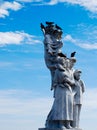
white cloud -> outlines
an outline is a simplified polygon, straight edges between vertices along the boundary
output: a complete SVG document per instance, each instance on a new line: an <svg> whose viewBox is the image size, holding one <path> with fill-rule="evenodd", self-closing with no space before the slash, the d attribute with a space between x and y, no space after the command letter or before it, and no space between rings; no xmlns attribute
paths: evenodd
<svg viewBox="0 0 97 130"><path fill-rule="evenodd" d="M96 13L97 9L97 0L52 0L46 4L53 5L54 5L58 3L66 3L76 5L78 5L85 8L85 9L90 11Z"/></svg>
<svg viewBox="0 0 97 130"><path fill-rule="evenodd" d="M97 49L97 43L92 44L90 43L78 43L78 47L79 46L82 48L92 50L93 49Z"/></svg>
<svg viewBox="0 0 97 130"><path fill-rule="evenodd" d="M51 101L52 103L51 99L46 97L46 98L39 97L39 98L37 97L33 97L33 95L35 96L35 93L31 92L33 91L27 90L0 90L0 114L4 114L13 115L11 114L15 115L20 114L20 116L27 115L31 116L29 115L35 116L45 114L48 112L48 108L51 109L48 107L49 105L50 107ZM45 106L46 102L48 102L48 106L47 106L46 104ZM38 92L36 95L40 96L39 95ZM43 110L42 109L44 110L40 112L39 110Z"/></svg>
<svg viewBox="0 0 97 130"><path fill-rule="evenodd" d="M17 11L18 10L22 8L22 5L20 3L13 1L15 2L4 2L0 4L0 17L2 18L6 18L4 17L9 16L9 10Z"/></svg>
<svg viewBox="0 0 97 130"><path fill-rule="evenodd" d="M52 0L47 4L52 5L54 5L58 3L59 2L61 1L57 0Z"/></svg>
<svg viewBox="0 0 97 130"><path fill-rule="evenodd" d="M29 3L39 3L35 5L54 5L60 3L65 3L74 5L78 5L93 13L96 13L97 11L97 0L90 0L92 1L88 0L52 0L49 2L44 1L46 0L16 0L13 2L7 2L9 1L1 3L0 8L0 17L4 18L5 16L9 16L9 10L13 10L16 11L22 8L22 4L21 6L20 2Z"/></svg>
<svg viewBox="0 0 97 130"><path fill-rule="evenodd" d="M0 46L8 45L13 44L19 45L22 44L34 44L41 43L43 42L39 39L41 38L33 35L28 34L28 33L16 31L17 32L0 32ZM88 41L83 40L83 41L79 39L76 39L75 37L75 39L69 34L67 35L63 38L64 43L65 42L70 42L76 45L77 46L78 46L85 49L97 49L97 43L90 40L89 41L87 40ZM95 37L97 40L96 35L97 33L95 32L94 32L91 34L91 33L87 35L93 35L94 36L95 34Z"/></svg>
<svg viewBox="0 0 97 130"><path fill-rule="evenodd" d="M79 39L75 39L70 35L69 34L67 35L63 38L63 41L68 42L70 42L76 45L77 46L81 47L82 48L92 50L93 49L97 49L97 43L90 43L87 41L88 42L84 41L83 41Z"/></svg>
<svg viewBox="0 0 97 130"><path fill-rule="evenodd" d="M97 88L86 88L86 91L84 96L84 100L82 101L84 101L84 105L85 109L92 110L93 110L97 109L97 101L94 99L97 99L97 95L95 93L97 92Z"/></svg>
<svg viewBox="0 0 97 130"><path fill-rule="evenodd" d="M17 32L0 32L0 46L2 46L12 44L18 44L16 45L23 44L23 43L30 44L41 43L40 39L39 41L37 37L23 32L15 31Z"/></svg>
<svg viewBox="0 0 97 130"><path fill-rule="evenodd" d="M40 95L37 91L37 93L30 90L0 90L0 128L3 130L9 129L11 130L15 129L14 130L20 129L18 130L25 130L29 129L30 130L34 129L37 130L41 125L42 127L43 119L45 122L44 115L47 115L48 111L49 108L50 110L50 105L51 101L50 98L45 97L47 98L40 97ZM48 103L48 105L44 105L47 103Z"/></svg>
<svg viewBox="0 0 97 130"><path fill-rule="evenodd" d="M43 0L17 0L15 1L22 2L41 2Z"/></svg>
<svg viewBox="0 0 97 130"><path fill-rule="evenodd" d="M20 113L21 115L23 114L29 114L31 112L33 114L31 115L36 115L45 114L49 111L50 111L51 106L53 101L53 98L49 97L42 97L44 96L39 93L36 93L31 90L25 90L19 89L21 90L16 89L14 90L8 89L10 90L0 90L0 114L15 114ZM83 104L84 108L85 109L89 111L89 110L93 110L97 109L97 101L94 99L97 99L97 94L94 94L97 92L97 88L87 88L84 94ZM42 110L41 113L37 110ZM33 112L30 111L35 111ZM27 109L27 113L26 112ZM47 104L49 105L46 105Z"/></svg>
<svg viewBox="0 0 97 130"><path fill-rule="evenodd" d="M72 36L68 34L68 35L65 36L63 40L65 41L69 41L75 43L76 43L76 40L72 38Z"/></svg>

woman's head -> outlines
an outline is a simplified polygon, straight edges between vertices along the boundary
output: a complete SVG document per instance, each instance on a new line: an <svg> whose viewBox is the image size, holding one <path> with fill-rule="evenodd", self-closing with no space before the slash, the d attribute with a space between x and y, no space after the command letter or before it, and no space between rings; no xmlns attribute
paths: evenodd
<svg viewBox="0 0 97 130"><path fill-rule="evenodd" d="M82 72L81 71L81 70L76 69L74 72L74 78L77 80L79 80Z"/></svg>
<svg viewBox="0 0 97 130"><path fill-rule="evenodd" d="M72 57L69 59L70 65L69 67L71 70L76 62L76 58L75 57Z"/></svg>

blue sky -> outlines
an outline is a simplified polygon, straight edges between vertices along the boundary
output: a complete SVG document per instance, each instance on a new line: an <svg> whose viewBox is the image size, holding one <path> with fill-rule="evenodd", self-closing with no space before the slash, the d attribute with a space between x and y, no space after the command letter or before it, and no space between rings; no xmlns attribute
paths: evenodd
<svg viewBox="0 0 97 130"><path fill-rule="evenodd" d="M71 52L76 51L76 55L77 61L75 68L82 70L82 79L84 80L86 87L86 91L84 95L84 98L80 124L81 128L86 130L97 129L96 123L97 119L97 102L94 100L97 99L97 71L96 73L97 67L97 1L95 0L92 1L88 0L44 0L1 0L0 3L0 74L0 129L3 130L36 130L39 128L44 127L45 120L48 113L49 112L53 102L53 92L50 91L50 81L51 79L49 71L46 67L44 61L43 35L40 28L40 23L45 24L45 21L52 21L62 27L63 33L62 40L64 44L62 50L69 58Z"/></svg>

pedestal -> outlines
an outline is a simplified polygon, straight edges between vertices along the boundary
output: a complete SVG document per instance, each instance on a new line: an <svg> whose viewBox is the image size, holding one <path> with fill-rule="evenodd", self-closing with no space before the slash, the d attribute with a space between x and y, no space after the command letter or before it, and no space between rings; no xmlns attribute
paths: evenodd
<svg viewBox="0 0 97 130"><path fill-rule="evenodd" d="M79 128L74 128L68 129L64 128L66 129L54 128L56 129L46 128L40 128L37 130L83 130Z"/></svg>

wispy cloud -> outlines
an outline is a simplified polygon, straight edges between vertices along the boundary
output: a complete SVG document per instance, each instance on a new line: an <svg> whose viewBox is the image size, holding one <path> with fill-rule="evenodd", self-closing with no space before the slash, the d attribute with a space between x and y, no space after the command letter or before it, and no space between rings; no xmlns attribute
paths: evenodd
<svg viewBox="0 0 97 130"><path fill-rule="evenodd" d="M0 32L0 46L8 45L12 45L16 44L14 45L27 44L35 44L42 43L41 39L39 39L41 38L33 35L28 34L28 33L16 31L17 32ZM67 42L71 42L71 43L75 44L75 45L85 49L97 49L97 43L95 41L97 40L92 41L92 39L84 40L74 38L69 34L67 35L63 38L63 41ZM90 35L88 36L93 35L93 37L96 37L93 39L97 39L96 35L97 33L96 31L87 35Z"/></svg>
<svg viewBox="0 0 97 130"><path fill-rule="evenodd" d="M74 5L78 5L82 7L91 12L96 13L97 9L97 1L95 0L90 0L92 1L88 0L52 0L49 2L45 4L52 5L54 5L60 3L66 3Z"/></svg>
<svg viewBox="0 0 97 130"><path fill-rule="evenodd" d="M7 115L12 114L10 115L15 114L13 115L20 114L21 116L26 115L30 115L28 116L33 115L33 116L35 115L39 115L44 114L48 111L48 107L50 105L52 101L51 100L51 99L46 97L46 98L41 97L37 98L39 97L34 97L35 95L35 93L29 90L0 90L0 114L9 114ZM48 102L48 106L43 104L47 103L45 102ZM39 110L41 110L43 109L45 110L40 112ZM39 93L36 93L37 96L39 96Z"/></svg>
<svg viewBox="0 0 97 130"><path fill-rule="evenodd" d="M97 95L94 94L97 92L97 88L90 88L86 89L86 90L84 98L84 106L86 110L93 110L97 109L97 103L95 99L97 98Z"/></svg>
<svg viewBox="0 0 97 130"><path fill-rule="evenodd" d="M2 46L12 44L17 44L17 45L25 43L28 44L32 44L41 43L40 39L39 41L37 37L24 32L21 32L17 31L15 32L0 32L0 46Z"/></svg>
<svg viewBox="0 0 97 130"><path fill-rule="evenodd" d="M76 45L77 46L81 47L82 48L92 50L93 49L97 49L97 43L90 43L89 41L85 41L80 39L75 39L70 35L69 34L67 35L63 38L63 41L68 42L70 42Z"/></svg>
<svg viewBox="0 0 97 130"><path fill-rule="evenodd" d="M29 34L24 32L17 31L15 32L0 32L0 46L9 45L16 44L14 45L27 44L35 44L42 43L41 38L42 37L39 37L32 35ZM71 43L75 44L75 45L85 49L92 49L90 50L95 49L97 49L97 45L96 40L97 42L97 35L96 37L97 31L93 31L91 32L87 32L89 33L84 35L84 36L86 35L86 38L82 40L79 38L73 38L71 34L67 34L63 39L63 41L67 42L71 42ZM90 38L90 39L88 38L89 36Z"/></svg>
<svg viewBox="0 0 97 130"><path fill-rule="evenodd" d="M44 97L39 93L34 92L31 90L25 90L19 89L21 90L16 89L14 90L11 89L7 90L0 90L0 114L2 114L2 112L8 114L16 114L21 112L21 114L26 114L30 113L31 111L35 111L31 114L34 115L40 115L40 111L37 111L41 109L42 109L41 113L44 114L46 114L49 110L52 104L53 100L51 97ZM86 110L88 109L89 110L93 110L97 108L97 103L95 99L97 98L97 97L96 93L95 95L93 94L97 92L97 89L95 88L87 88L85 93L84 96L84 104L83 104ZM28 113L24 112L25 111L27 110ZM28 111L29 108L30 111ZM47 104L49 105L46 105Z"/></svg>
<svg viewBox="0 0 97 130"><path fill-rule="evenodd" d="M49 108L50 110L51 99L46 97L47 98L40 97L40 94L36 92L34 92L30 90L0 90L0 128L3 130L9 129L11 130L15 130L19 129L24 130L30 129L29 130L35 129L36 130L40 127L42 127L42 124L44 124L45 121L44 116L47 115L48 111ZM49 105L44 105L44 104L48 104ZM35 97L36 94L36 99ZM44 119L44 122L43 121Z"/></svg>
<svg viewBox="0 0 97 130"><path fill-rule="evenodd" d="M16 0L12 2L7 2L9 1L5 2L2 2L0 6L0 17L5 18L7 16L9 16L9 11L11 10L16 11L22 8L21 2L26 3L34 3L34 6L36 2L36 5L48 5L52 6L59 3L67 4L65 3L73 5L78 5L91 12L95 14L97 11L97 1L95 0L89 1L91 0L52 0L48 2L47 2L44 0Z"/></svg>
<svg viewBox="0 0 97 130"><path fill-rule="evenodd" d="M13 1L15 2L10 2L6 1L8 2L2 2L0 5L0 17L2 18L6 18L4 17L9 16L9 12L10 10L17 11L22 8L22 5L20 3Z"/></svg>
<svg viewBox="0 0 97 130"><path fill-rule="evenodd" d="M40 93L34 92L31 90L26 90L20 89L22 90L17 89L13 90L9 89L10 90L0 90L0 122L5 123L3 122L7 122L6 124L8 127L9 129L9 123L12 122L14 123L14 126L17 126L15 130L21 128L26 128L30 125L32 127L31 123L32 125L33 123L33 127L36 129L34 130L38 129L39 126L36 127L37 121L39 122L39 125L41 125L45 123L45 118L46 120L47 115L50 110L52 106L53 100L53 98L49 97L42 97L44 96ZM97 116L95 115L95 111L97 108L97 103L95 99L97 99L97 95L95 94L93 94L97 92L97 90L96 88L92 88L92 89L87 88L85 93L84 96L83 104L82 108L81 117L83 120L87 119L91 121L92 120L95 118L97 121ZM22 126L20 128L19 122L21 122ZM10 127L10 130L14 129L11 127ZM3 128L4 128L3 124L2 127Z"/></svg>
<svg viewBox="0 0 97 130"><path fill-rule="evenodd" d="M44 0L17 0L15 1L22 2L42 2Z"/></svg>
<svg viewBox="0 0 97 130"><path fill-rule="evenodd" d="M79 43L78 45L82 48L91 50L95 49L93 50L97 49L97 43L92 44L90 43Z"/></svg>
<svg viewBox="0 0 97 130"><path fill-rule="evenodd" d="M88 125L88 129L91 129L94 125L96 127L95 123L96 124L95 120L96 122L97 118L97 115L96 117L97 113L97 103L95 99L97 98L97 95L95 93L97 92L97 88L90 88L92 89L88 88L87 87L83 100L83 102L81 114L81 118L80 122L82 123L81 126L82 124L84 128L87 127L86 123L87 125L87 123L90 125ZM93 121L92 123L90 122Z"/></svg>
<svg viewBox="0 0 97 130"><path fill-rule="evenodd" d="M9 62L0 62L0 68L5 68L12 67L13 63Z"/></svg>

